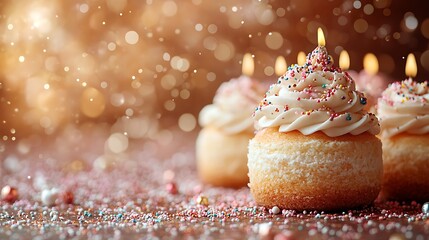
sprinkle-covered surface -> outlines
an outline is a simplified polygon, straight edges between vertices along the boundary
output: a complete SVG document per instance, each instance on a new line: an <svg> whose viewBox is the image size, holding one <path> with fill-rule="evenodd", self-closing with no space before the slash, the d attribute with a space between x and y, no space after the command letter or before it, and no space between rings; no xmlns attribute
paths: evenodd
<svg viewBox="0 0 429 240"><path fill-rule="evenodd" d="M16 189L16 199L1 200L0 217L0 239L139 239L143 238L230 239L329 239L333 238L348 239L352 238L373 239L426 239L429 234L429 219L428 206L413 202L409 203L386 202L362 209L334 213L318 212L297 212L276 207L269 209L256 206L248 188L236 189L215 188L203 185L197 178L194 161L194 143L195 135L172 131L172 140L169 146L165 146L163 142L151 141L130 141L127 152L119 154L98 156L103 148L102 133L95 127L77 131L83 133L78 141L64 136L51 137L42 139L30 138L23 143L2 145L2 155L1 181L2 187L10 186ZM4 196L12 192L7 188Z"/></svg>

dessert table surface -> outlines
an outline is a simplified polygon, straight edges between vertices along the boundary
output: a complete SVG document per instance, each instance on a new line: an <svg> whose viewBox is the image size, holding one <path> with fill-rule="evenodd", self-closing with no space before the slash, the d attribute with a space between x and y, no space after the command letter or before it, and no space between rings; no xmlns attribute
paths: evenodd
<svg viewBox="0 0 429 240"><path fill-rule="evenodd" d="M159 139L130 141L125 152L105 155L102 130L88 129L74 129L74 134L66 133L46 138L30 137L24 142L2 145L1 152L2 165L0 174L2 186L8 185L17 189L18 199L12 203L1 201L0 218L0 239L7 239L171 239L314 239L429 239L429 214L422 212L422 204L414 202L378 202L364 208L336 212L308 211L299 212L291 210L261 207L256 205L248 188L234 189L215 187L201 183L198 178L195 165L195 133L183 133L173 130ZM47 189L57 193L50 196L55 200L49 203L40 194Z"/></svg>

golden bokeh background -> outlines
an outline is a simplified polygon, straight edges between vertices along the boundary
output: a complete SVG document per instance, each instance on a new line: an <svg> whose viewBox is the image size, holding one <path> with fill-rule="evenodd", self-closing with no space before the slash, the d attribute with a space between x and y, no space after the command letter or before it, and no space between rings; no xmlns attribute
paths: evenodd
<svg viewBox="0 0 429 240"><path fill-rule="evenodd" d="M415 0L405 1L377 0L371 1L347 0L343 1L335 0L318 1L304 0L222 0L214 1L192 0L90 0L51 1L47 0L5 0L0 2L1 19L0 24L0 136L3 142L12 142L33 134L52 135L66 130L68 126L88 123L107 124L112 133L106 143L113 142L112 151L120 151L128 139L152 138L160 134L169 135L163 130L177 127L184 132L198 131L197 117L200 109L211 101L217 88L221 83L241 74L241 63L244 53L251 52L255 61L254 77L263 81L274 82L277 78L274 67L277 56L283 56L289 65L296 62L298 51L307 53L316 46L316 33L319 26L325 31L328 50L337 62L341 51L347 49L351 59L351 69L361 71L363 55L373 52L379 60L381 72L396 80L404 79L405 56L410 52L416 55L419 70L416 79L422 81L429 77L429 27L428 2Z"/></svg>

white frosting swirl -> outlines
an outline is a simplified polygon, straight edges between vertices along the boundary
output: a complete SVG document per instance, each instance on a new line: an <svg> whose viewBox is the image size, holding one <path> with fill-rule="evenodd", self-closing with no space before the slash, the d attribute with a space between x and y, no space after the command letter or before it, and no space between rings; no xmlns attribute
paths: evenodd
<svg viewBox="0 0 429 240"><path fill-rule="evenodd" d="M238 78L222 83L217 91L213 101L213 104L205 106L200 113L199 118L199 122L202 127L212 126L222 131L227 134L234 134L242 132L254 132L254 122L251 116L257 105L261 97L263 97L265 92L265 87L260 83L245 76L241 76Z"/></svg>
<svg viewBox="0 0 429 240"><path fill-rule="evenodd" d="M429 134L429 91L428 82L418 83L410 79L390 84L388 88L382 93L382 97L378 101L378 113L380 117L381 129L381 137L391 137L400 133L421 134Z"/></svg>
<svg viewBox="0 0 429 240"><path fill-rule="evenodd" d="M379 126L377 118L373 114L365 112L363 108L366 103L366 99L363 94L355 90L355 86L354 82L347 73L344 73L339 69L333 67L333 63L325 48L318 46L307 58L307 63L303 66L294 65L290 67L284 76L280 77L277 83L272 85L257 109L254 114L257 129L261 129L271 127L279 127L279 132L287 132L297 130L306 135L319 131L323 132L330 137L340 136L349 133L353 135L357 135L367 131L372 134L378 134L379 130Z"/></svg>

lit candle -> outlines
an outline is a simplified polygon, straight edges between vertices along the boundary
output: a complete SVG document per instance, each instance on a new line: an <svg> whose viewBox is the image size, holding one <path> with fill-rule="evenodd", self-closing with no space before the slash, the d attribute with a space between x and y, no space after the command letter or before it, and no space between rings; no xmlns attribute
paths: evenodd
<svg viewBox="0 0 429 240"><path fill-rule="evenodd" d="M285 58L282 56L278 56L275 62L275 72L277 76L281 76L286 72L287 68L287 64Z"/></svg>
<svg viewBox="0 0 429 240"><path fill-rule="evenodd" d="M243 75L249 76L249 77L253 75L254 71L254 61L252 55L250 53L246 53L243 58L242 67L242 71Z"/></svg>
<svg viewBox="0 0 429 240"><path fill-rule="evenodd" d="M344 71L348 70L350 66L350 58L348 52L346 50L342 50L339 57L339 64L340 68Z"/></svg>
<svg viewBox="0 0 429 240"><path fill-rule="evenodd" d="M321 46L325 46L326 44L325 37L322 29L319 26L317 35L318 39L318 45Z"/></svg>
<svg viewBox="0 0 429 240"><path fill-rule="evenodd" d="M306 54L302 51L300 51L297 56L297 64L301 66L305 64L306 60Z"/></svg>
<svg viewBox="0 0 429 240"><path fill-rule="evenodd" d="M375 75L378 73L379 65L377 58L374 54L370 53L367 53L364 57L363 63L364 67L364 70L370 75Z"/></svg>
<svg viewBox="0 0 429 240"><path fill-rule="evenodd" d="M409 76L407 77L412 78L416 76L417 74L417 65L416 60L414 54L410 53L411 54L408 54L406 62L405 71L406 76Z"/></svg>

